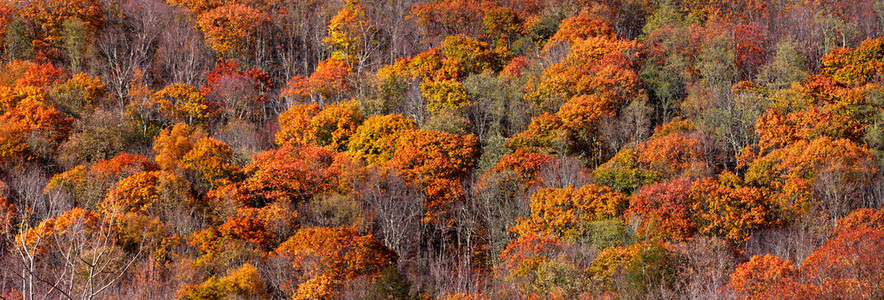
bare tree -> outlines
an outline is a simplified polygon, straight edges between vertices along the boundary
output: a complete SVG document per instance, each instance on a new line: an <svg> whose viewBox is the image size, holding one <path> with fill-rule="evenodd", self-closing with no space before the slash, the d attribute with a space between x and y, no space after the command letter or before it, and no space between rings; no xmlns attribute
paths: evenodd
<svg viewBox="0 0 884 300"><path fill-rule="evenodd" d="M194 29L194 24L190 22L185 11L178 9L174 14L160 37L158 52L159 64L167 75L170 82L179 82L198 87L204 80L204 72L210 68L213 59L203 41L202 34Z"/></svg>
<svg viewBox="0 0 884 300"><path fill-rule="evenodd" d="M374 215L375 223L386 246L395 251L399 256L400 263L408 256L408 247L416 241L415 232L419 232L421 215L425 198L421 190L408 185L404 179L389 171L385 171L374 168L366 181L360 183L359 192L360 199L370 210Z"/></svg>
<svg viewBox="0 0 884 300"><path fill-rule="evenodd" d="M108 27L100 34L96 44L103 61L103 80L117 100L120 107L124 106L128 101L129 89L140 73L143 79L152 68L154 55L159 38L171 17L171 9L165 2L157 0L136 0L127 2L121 6L122 13L120 19L113 22L108 22Z"/></svg>
<svg viewBox="0 0 884 300"><path fill-rule="evenodd" d="M116 219L117 212L109 212L101 218L94 218L90 211L80 214L74 213L70 215L71 219L63 221L55 220L51 223L45 221L35 227L23 221L19 224L12 249L18 265L15 271L19 276L23 298L28 300L52 298L73 299L94 299L107 292L119 282L122 277L139 256L140 252L127 258L124 252L115 243L116 234L113 229Z"/></svg>

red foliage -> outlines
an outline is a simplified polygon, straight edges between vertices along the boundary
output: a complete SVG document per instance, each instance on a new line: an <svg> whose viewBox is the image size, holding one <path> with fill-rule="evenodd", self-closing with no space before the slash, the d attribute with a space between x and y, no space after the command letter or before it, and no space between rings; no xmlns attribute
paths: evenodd
<svg viewBox="0 0 884 300"><path fill-rule="evenodd" d="M420 130L409 130L403 132L400 138L394 155L387 165L401 171L402 176L411 182L423 184L429 198L426 209L427 213L426 221L440 220L445 221L451 221L449 214L452 204L462 201L464 196L461 181L469 175L479 156L478 140L474 135L462 136L440 132Z"/></svg>
<svg viewBox="0 0 884 300"><path fill-rule="evenodd" d="M626 213L629 216L636 216L641 217L642 230L647 233L657 234L666 239L686 239L692 237L697 231L697 227L692 218L690 197L691 181L687 179L678 179L668 182L658 183L641 188L631 199L629 208Z"/></svg>
<svg viewBox="0 0 884 300"><path fill-rule="evenodd" d="M255 207L261 207L271 202L278 201L297 203L308 199L317 193L346 189L346 181L339 180L342 172L338 165L347 160L346 156L315 146L284 146L278 149L267 150L253 156L252 162L246 166L245 171L250 176L241 184L249 198L245 205Z"/></svg>
<svg viewBox="0 0 884 300"><path fill-rule="evenodd" d="M218 230L223 234L236 238L246 240L269 249L273 246L276 238L275 234L269 230L268 226L265 222L255 218L252 216L236 216L229 219L223 224L219 226Z"/></svg>

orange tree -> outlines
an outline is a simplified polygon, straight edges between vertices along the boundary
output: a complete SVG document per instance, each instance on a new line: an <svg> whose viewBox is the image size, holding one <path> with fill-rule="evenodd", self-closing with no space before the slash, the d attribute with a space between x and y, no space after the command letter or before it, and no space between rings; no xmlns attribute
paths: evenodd
<svg viewBox="0 0 884 300"><path fill-rule="evenodd" d="M541 189L532 195L530 207L531 211L528 218L520 219L518 224L511 229L521 235L536 233L554 235L566 240L574 240L583 236L585 228L590 222L620 217L628 205L628 197L607 187L600 187L590 184L577 189L570 186L562 189L552 188Z"/></svg>
<svg viewBox="0 0 884 300"><path fill-rule="evenodd" d="M318 104L304 104L293 106L280 115L280 128L275 137L276 143L280 145L315 145L325 147L337 151L342 151L347 149L349 138L356 133L360 124L365 120L358 103L354 101L348 101L326 106L320 110Z"/></svg>
<svg viewBox="0 0 884 300"><path fill-rule="evenodd" d="M454 134L433 131L419 130L410 130L403 132L397 142L397 146L392 159L384 164L399 171L403 177L412 182L421 184L424 188L428 198L425 221L438 221L447 222L452 220L449 214L453 204L460 202L464 199L464 191L461 181L470 174L479 156L478 141L476 137L472 135L462 136Z"/></svg>
<svg viewBox="0 0 884 300"><path fill-rule="evenodd" d="M272 255L280 258L287 263L286 269L291 273L279 286L282 291L296 299L334 298L338 295L336 291L340 290L341 285L350 280L362 277L372 278L378 275L380 271L395 263L397 255L384 246L382 242L370 235L361 235L352 228L340 227L334 228L320 227L299 230L275 250Z"/></svg>

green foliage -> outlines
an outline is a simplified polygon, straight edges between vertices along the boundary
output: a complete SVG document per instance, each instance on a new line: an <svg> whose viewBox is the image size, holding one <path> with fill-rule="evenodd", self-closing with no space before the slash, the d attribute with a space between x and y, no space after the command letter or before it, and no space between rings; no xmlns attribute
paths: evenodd
<svg viewBox="0 0 884 300"><path fill-rule="evenodd" d="M593 175L597 183L607 186L624 193L630 193L636 190L641 186L656 182L661 179L659 174L651 170L643 168L639 165L635 151L631 149L623 149L608 161L598 167L593 171Z"/></svg>
<svg viewBox="0 0 884 300"><path fill-rule="evenodd" d="M411 290L412 285L406 277L405 279L395 267L391 266L382 270L376 280L375 286L368 299L387 299L402 300L417 299L419 298L417 294L413 294Z"/></svg>

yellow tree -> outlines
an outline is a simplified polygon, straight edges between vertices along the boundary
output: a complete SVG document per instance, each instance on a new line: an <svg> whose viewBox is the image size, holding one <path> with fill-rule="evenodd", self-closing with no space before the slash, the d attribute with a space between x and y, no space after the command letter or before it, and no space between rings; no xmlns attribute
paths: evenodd
<svg viewBox="0 0 884 300"><path fill-rule="evenodd" d="M530 214L528 218L520 219L518 224L512 230L522 235L526 235L534 233L551 234L566 240L572 240L582 237L584 227L591 222L612 218L620 217L629 204L628 197L607 187L601 187L590 184L577 189L571 186L562 189L554 188L547 188L539 190L531 197Z"/></svg>
<svg viewBox="0 0 884 300"><path fill-rule="evenodd" d="M338 151L346 150L350 136L354 134L364 118L358 103L354 101L350 101L329 105L320 110L317 104L304 104L294 106L280 115L280 128L275 137L276 143L280 145L305 145L309 144L326 147Z"/></svg>
<svg viewBox="0 0 884 300"><path fill-rule="evenodd" d="M392 159L397 146L399 137L406 131L416 129L417 125L415 121L411 119L398 114L393 115L375 116L367 118L356 130L349 140L347 153L353 157L361 160L367 164L371 164L383 162Z"/></svg>
<svg viewBox="0 0 884 300"><path fill-rule="evenodd" d="M357 0L348 0L345 5L330 21L327 28L328 36L323 40L336 50L331 54L335 58L347 62L351 67L355 67L358 73L368 61L373 50L378 46L379 42L376 36L376 29L366 15L365 7Z"/></svg>

